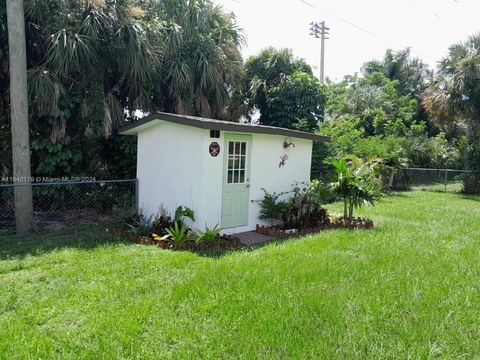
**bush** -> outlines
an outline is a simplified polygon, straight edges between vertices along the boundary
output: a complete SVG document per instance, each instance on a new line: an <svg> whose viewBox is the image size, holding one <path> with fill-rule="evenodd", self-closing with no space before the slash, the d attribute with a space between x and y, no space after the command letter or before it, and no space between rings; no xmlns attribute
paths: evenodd
<svg viewBox="0 0 480 360"><path fill-rule="evenodd" d="M273 219L282 220L284 229L292 228L301 229L318 226L329 222L327 211L322 206L326 199L332 199L332 194L327 187L322 181L316 180L307 185L303 183L294 185L292 191L285 193L270 193L266 190L262 189L265 194L264 198L260 203L260 219L271 219L273 224ZM292 194L286 201L279 201L280 196Z"/></svg>

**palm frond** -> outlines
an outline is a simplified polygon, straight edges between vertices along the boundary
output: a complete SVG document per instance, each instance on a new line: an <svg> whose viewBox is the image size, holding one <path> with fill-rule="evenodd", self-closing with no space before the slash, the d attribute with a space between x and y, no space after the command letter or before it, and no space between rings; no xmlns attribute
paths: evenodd
<svg viewBox="0 0 480 360"><path fill-rule="evenodd" d="M104 110L103 128L105 137L108 137L112 132L112 130L121 126L122 126L125 118L123 109L120 104L117 98L110 92L104 98L103 104Z"/></svg>
<svg viewBox="0 0 480 360"><path fill-rule="evenodd" d="M58 79L49 71L42 67L29 69L27 73L28 77L28 90L30 101L38 115L52 115L59 111L58 105L61 96L64 92L64 88Z"/></svg>
<svg viewBox="0 0 480 360"><path fill-rule="evenodd" d="M96 52L91 38L81 34L62 29L50 36L50 41L46 56L47 60L46 61L47 67L60 77L68 77L72 72L91 67L97 62Z"/></svg>

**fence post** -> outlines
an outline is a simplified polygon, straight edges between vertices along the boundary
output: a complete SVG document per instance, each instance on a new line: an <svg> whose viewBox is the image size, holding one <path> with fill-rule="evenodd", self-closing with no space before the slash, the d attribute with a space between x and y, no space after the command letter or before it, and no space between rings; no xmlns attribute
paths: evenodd
<svg viewBox="0 0 480 360"><path fill-rule="evenodd" d="M135 180L135 210L136 214L139 214L140 209L139 204L139 180L137 177Z"/></svg>
<svg viewBox="0 0 480 360"><path fill-rule="evenodd" d="M448 171L446 167L445 169L445 173L444 177L445 185L445 193L447 193L447 189L448 177Z"/></svg>

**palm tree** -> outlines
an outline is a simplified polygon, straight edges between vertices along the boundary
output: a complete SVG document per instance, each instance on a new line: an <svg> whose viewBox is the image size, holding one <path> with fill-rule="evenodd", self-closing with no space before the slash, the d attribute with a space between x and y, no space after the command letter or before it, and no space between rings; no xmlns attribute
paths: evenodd
<svg viewBox="0 0 480 360"><path fill-rule="evenodd" d="M149 109L151 105L152 76L160 54L160 25L158 19L149 19L149 23L142 20L144 10L124 2L108 2L101 0L89 0L71 1L52 0L44 2L28 1L26 9L26 14L35 26L31 27L29 37L33 48L41 49L30 57L33 65L29 70L29 92L31 101L37 113L54 116L58 113L58 103L66 88L74 88L79 92L81 107L79 123L86 119L84 127L94 132L99 126L103 133L108 136L114 128L120 126L124 120L124 110ZM55 117L57 123L52 127L52 138L61 137L65 130L65 119ZM101 112L101 124L91 122L93 112Z"/></svg>
<svg viewBox="0 0 480 360"><path fill-rule="evenodd" d="M335 179L331 184L332 190L336 193L338 197L342 199L344 204L344 214L343 218L344 224L352 223L353 219L354 209L359 208L366 204L375 204L382 196L381 190L382 184L378 170L382 162L380 159L374 158L364 160L351 155L340 159L335 159L329 163L334 167L335 173Z"/></svg>
<svg viewBox="0 0 480 360"><path fill-rule="evenodd" d="M161 63L156 72L156 93L161 94L157 98L156 108L181 114L196 114L208 117L222 117L236 83L240 78L242 70L242 59L238 48L245 42L241 29L237 26L233 15L225 13L221 7L214 5L210 0L161 0L150 4L148 11L163 20L163 42Z"/></svg>
<svg viewBox="0 0 480 360"><path fill-rule="evenodd" d="M10 98L13 172L14 182L28 182L31 176L28 111L27 78L25 28L24 11L23 0L6 0L7 11L10 79ZM33 207L32 192L31 186L14 187L14 198L16 229L17 233L22 234L29 232L32 226Z"/></svg>
<svg viewBox="0 0 480 360"><path fill-rule="evenodd" d="M441 61L437 80L428 90L423 100L424 105L432 119L438 124L453 123L461 123L466 125L468 142L467 157L467 168L475 172L466 175L464 179L464 191L468 193L480 193L480 147L480 33L471 37L465 42L456 44L450 47L448 56Z"/></svg>

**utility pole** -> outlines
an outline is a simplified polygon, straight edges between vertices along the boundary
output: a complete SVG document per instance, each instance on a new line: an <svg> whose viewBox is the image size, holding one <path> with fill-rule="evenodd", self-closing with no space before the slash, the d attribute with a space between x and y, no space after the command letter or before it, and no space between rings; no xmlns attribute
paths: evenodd
<svg viewBox="0 0 480 360"><path fill-rule="evenodd" d="M325 51L325 40L330 39L325 35L328 35L330 28L326 27L324 20L320 23L316 22L310 22L310 35L311 35L318 39L319 37L321 40L321 44L320 67L320 82L324 84L324 73Z"/></svg>
<svg viewBox="0 0 480 360"><path fill-rule="evenodd" d="M13 183L26 183L31 182L29 132L28 111L27 78L26 50L24 4L23 0L6 0L9 53L10 95L11 119L12 149ZM14 200L16 227L16 233L21 234L27 233L31 230L33 211L32 187L27 185L14 186Z"/></svg>

